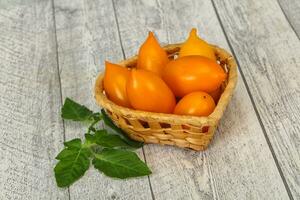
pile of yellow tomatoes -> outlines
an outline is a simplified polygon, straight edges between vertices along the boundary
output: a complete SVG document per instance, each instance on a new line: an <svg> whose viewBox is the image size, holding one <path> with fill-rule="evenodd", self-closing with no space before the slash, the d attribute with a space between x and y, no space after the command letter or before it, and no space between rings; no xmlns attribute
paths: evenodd
<svg viewBox="0 0 300 200"><path fill-rule="evenodd" d="M203 40L198 37L196 29L192 29L187 40L182 45L177 58L173 60L169 59L166 52L160 45L151 31L139 50L138 58L136 68L128 68L115 64L109 62L105 62L104 88L106 96L112 101L118 105L138 110L161 113L172 113L182 115L209 116L212 113L219 98L221 93L221 85L228 76L223 69L218 63L213 48Z"/></svg>

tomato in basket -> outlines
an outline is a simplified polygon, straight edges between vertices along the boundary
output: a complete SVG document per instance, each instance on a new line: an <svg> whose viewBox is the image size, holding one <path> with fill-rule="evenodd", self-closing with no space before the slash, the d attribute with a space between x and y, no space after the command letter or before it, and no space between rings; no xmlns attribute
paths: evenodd
<svg viewBox="0 0 300 200"><path fill-rule="evenodd" d="M162 77L175 94L175 96L182 97L192 92L199 91L212 92L219 88L223 81L226 79L227 75L219 64L212 60L208 58L201 56L197 56L187 56L179 58L168 63L164 69Z"/></svg>
<svg viewBox="0 0 300 200"><path fill-rule="evenodd" d="M183 43L179 52L179 57L181 57L193 55L200 55L211 59L216 61L216 57L213 49L212 46L205 41L201 39L197 36L197 30L194 28L190 31L189 38Z"/></svg>
<svg viewBox="0 0 300 200"><path fill-rule="evenodd" d="M193 92L183 97L177 104L174 110L174 113L180 115L188 115L203 116L207 116L211 114L214 111L215 105L214 99L208 94L204 92Z"/></svg>
<svg viewBox="0 0 300 200"><path fill-rule="evenodd" d="M142 46L140 47L138 56L137 67L138 69L142 69L150 71L155 73L159 75L159 77L162 73L163 69L169 61L167 55L165 51L160 45L154 36L153 32L149 32L149 36L148 37Z"/></svg>
<svg viewBox="0 0 300 200"><path fill-rule="evenodd" d="M103 83L104 85L104 89L107 97L112 101L117 104L121 106L127 107L131 107L130 104L128 97L127 98L126 85L127 81L130 75L130 71L126 68L116 64L111 63L106 61L105 64L105 71Z"/></svg>
<svg viewBox="0 0 300 200"><path fill-rule="evenodd" d="M172 113L176 103L175 97L171 90L163 80L158 76L154 73L144 70L138 69L134 69L131 71L131 75L127 83L127 92L129 100L133 108L140 110L153 112L164 113Z"/></svg>

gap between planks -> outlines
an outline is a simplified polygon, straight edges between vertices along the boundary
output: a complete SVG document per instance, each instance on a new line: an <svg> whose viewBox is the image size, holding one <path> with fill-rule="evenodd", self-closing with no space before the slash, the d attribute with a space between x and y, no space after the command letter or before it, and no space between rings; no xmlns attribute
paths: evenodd
<svg viewBox="0 0 300 200"><path fill-rule="evenodd" d="M116 23L118 35L121 49L123 55L123 59L126 59L124 48L122 42L122 38L120 32L119 23L116 12L114 0L111 0L114 14L114 18ZM152 199L155 200L155 198L151 183L150 177L148 174L147 177L148 181L151 194ZM144 147L142 147L142 153L146 164L148 164L147 161L145 153Z"/></svg>
<svg viewBox="0 0 300 200"><path fill-rule="evenodd" d="M54 0L49 0L51 1L52 13L53 17L54 35L55 46L56 60L57 73L59 85L60 98L61 102L61 106L63 106L63 100L62 89L60 73L59 60L58 48L57 31L56 24L55 9L55 5ZM66 142L65 125L65 123L63 119L62 119L63 137L64 142ZM68 195L68 199L71 200L70 192L70 188L68 185L67 189Z"/></svg>
<svg viewBox="0 0 300 200"><path fill-rule="evenodd" d="M282 179L290 199L293 199L291 192L289 188L286 180L284 176L281 168L279 165L278 160L276 156L273 148L267 135L266 130L257 109L256 105L254 101L247 82L245 78L244 74L241 68L240 67L239 60L235 53L235 52L228 38L226 31L224 30L224 26L221 20L218 12L216 8L215 4L213 0L211 0L212 4L216 14L221 27L227 42L231 51L237 62L238 68L241 74L243 80L245 84L246 89L249 96L252 104L255 111L256 116L262 129L263 133L271 152L276 165L278 169L280 175Z"/></svg>
<svg viewBox="0 0 300 200"><path fill-rule="evenodd" d="M291 28L294 32L300 41L300 37L297 31L295 26L294 26L289 18L287 13L286 12L283 8L281 2L278 0L276 0L276 1L285 17L285 18L287 21ZM300 17L300 14L299 15Z"/></svg>

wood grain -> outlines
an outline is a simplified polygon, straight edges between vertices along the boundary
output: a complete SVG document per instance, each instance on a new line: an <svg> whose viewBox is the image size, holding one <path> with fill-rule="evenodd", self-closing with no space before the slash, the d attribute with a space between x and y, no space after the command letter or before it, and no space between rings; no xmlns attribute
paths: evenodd
<svg viewBox="0 0 300 200"><path fill-rule="evenodd" d="M289 25L280 9L279 5L270 0L262 1L237 1L233 0L229 1L215 0L215 3L225 30L237 57L250 91L266 132L266 136L269 140L280 167L285 178L289 189L294 199L300 199L300 126L300 77L299 73L300 63L300 42L294 32Z"/></svg>
<svg viewBox="0 0 300 200"><path fill-rule="evenodd" d="M165 146L149 145L145 147L146 158L154 173L150 177L155 199L288 199L287 193L259 123L242 79L240 79L234 96L221 122L214 141L207 151L202 153ZM114 1L125 55L130 56L136 53L140 45L145 39L149 30L153 30L162 43L175 43L183 41L192 27L197 27L202 36L209 41L227 49L229 49L211 2L207 1L200 2L195 0L181 1L149 1L121 0Z"/></svg>
<svg viewBox="0 0 300 200"><path fill-rule="evenodd" d="M279 4L281 7L289 22L296 33L299 39L300 37L300 1L298 0L278 0Z"/></svg>
<svg viewBox="0 0 300 200"><path fill-rule="evenodd" d="M57 33L60 73L63 98L70 97L96 111L100 109L95 103L93 91L96 76L103 68L104 60L108 60L115 62L122 59L122 53L112 5L111 1L99 0L91 0L87 1L75 0L55 0L55 10ZM91 167L87 174L72 186L70 188L70 195L71 199L132 199L152 199L148 179L147 177L131 179L125 181L108 178ZM87 129L67 121L65 128L66 128L66 138L71 139L75 137L82 137ZM143 152L139 151L141 158Z"/></svg>
<svg viewBox="0 0 300 200"><path fill-rule="evenodd" d="M29 199L68 199L68 191L59 189L56 185L53 172L53 168L56 162L55 157L63 145L63 129L62 122L59 115L59 110L61 106L61 100L59 80L57 68L52 6L51 1L40 1L29 0L25 1L1 1L0 14L0 89L0 189L0 199L20 199L24 200Z"/></svg>
<svg viewBox="0 0 300 200"><path fill-rule="evenodd" d="M0 156L0 199L100 199L152 199L150 186L147 177L122 181L108 178L91 169L81 180L70 187L70 197L67 190L58 189L53 176L54 157L62 147L64 139L64 127L59 115L61 104L61 98L70 97L95 110L99 109L94 102L92 90L95 78L99 71L103 70L103 63L105 59L115 62L123 58L122 46L127 57L135 54L147 35L147 30L154 30L163 44L183 41L191 27L197 27L205 39L229 49L211 2L207 1L200 2L195 0L179 1L172 0L162 1L119 0L114 2L101 0L55 0L55 20L53 17L52 2L47 0L36 1L32 0L20 1L0 1ZM261 1L229 1L215 0L214 2L229 40L239 61L247 86L240 77L235 95L227 110L212 144L208 150L202 153L172 147L153 145L145 145L146 160L154 172L150 177L154 199L288 199L288 191L293 199L300 199L300 161L299 150L300 110L299 81L300 45L295 32L299 33L298 13L299 5L298 1L278 0L295 31L291 29L277 3L271 0ZM67 121L66 126L66 139L82 136L85 130L82 126ZM281 178L273 157L277 159L283 178ZM59 74L61 76L62 96L60 90ZM273 151L273 155L268 147L268 140ZM282 179L287 182L287 192ZM254 109L251 103L251 99L256 104ZM252 95L250 100L246 87ZM121 39L118 34L118 24L120 32ZM59 56L55 56L57 47ZM115 18L114 7L117 12ZM257 110L259 119L255 115ZM56 35L58 43L56 47Z"/></svg>

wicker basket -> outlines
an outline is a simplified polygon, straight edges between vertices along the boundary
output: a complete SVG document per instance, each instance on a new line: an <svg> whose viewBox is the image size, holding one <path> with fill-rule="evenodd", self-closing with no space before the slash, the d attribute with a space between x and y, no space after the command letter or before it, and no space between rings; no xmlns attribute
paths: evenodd
<svg viewBox="0 0 300 200"><path fill-rule="evenodd" d="M196 150L203 150L207 148L213 136L219 121L227 105L230 100L237 81L237 72L236 63L233 57L224 50L216 46L213 46L216 54L221 65L228 75L228 79L223 83L222 88L223 92L213 113L207 117L188 116L184 116L169 114L147 112L126 108L115 104L107 98L103 92L103 73L100 74L97 79L95 85L95 97L98 104L105 109L115 124L127 133L132 139L148 143L154 143L172 145L185 148L190 148ZM168 54L170 59L174 59L180 49L180 44L172 44L164 47ZM135 67L137 59L137 55L119 63L121 65L125 67Z"/></svg>

